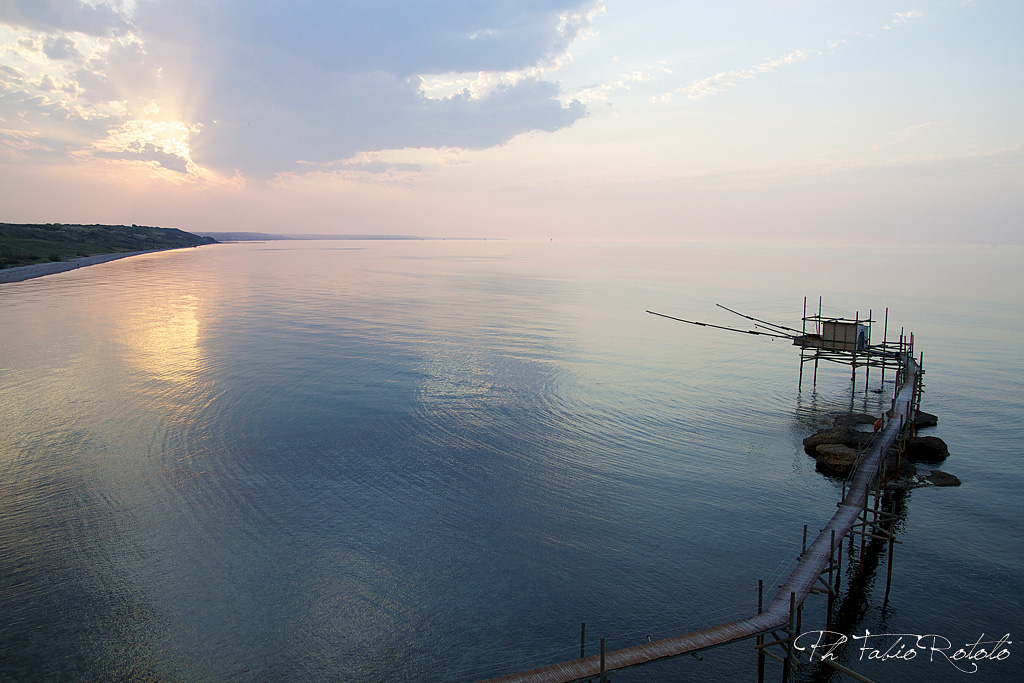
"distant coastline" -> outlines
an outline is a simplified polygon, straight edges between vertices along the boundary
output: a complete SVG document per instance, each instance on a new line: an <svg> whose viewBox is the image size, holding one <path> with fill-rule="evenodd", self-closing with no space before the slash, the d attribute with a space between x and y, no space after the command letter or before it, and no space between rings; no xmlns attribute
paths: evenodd
<svg viewBox="0 0 1024 683"><path fill-rule="evenodd" d="M28 224L0 223L0 283L18 282L139 254L216 243L214 239L200 236L177 229L135 225L65 224L60 223Z"/></svg>
<svg viewBox="0 0 1024 683"><path fill-rule="evenodd" d="M32 253L37 262L0 268L0 284L14 283L137 255L214 243L231 242L321 240L420 241L504 241L499 237L436 237L390 234L280 234L256 232L217 232L203 231L190 233L170 228L156 228L145 226L120 226L65 224L14 224L0 223L0 249L0 257L12 252L12 246L18 251ZM178 242L155 248L126 251L113 250L123 244L111 244L109 253L93 253L108 243L102 240L96 241L97 231L117 233L123 242L125 233L136 233L142 241L142 232L151 239L154 234L171 237L171 233ZM55 241L39 239L39 235L25 234L26 230L37 233L42 230L52 233L60 232L62 239ZM65 254L70 248L88 254L66 259ZM53 252L59 260L44 261L42 254ZM81 232L91 231L91 235L83 240ZM148 243L138 246L154 246Z"/></svg>
<svg viewBox="0 0 1024 683"><path fill-rule="evenodd" d="M67 261L62 261L33 264L8 268L0 270L0 284L19 282L84 267L142 254L154 253L162 251L166 251L170 249L154 249L141 251L91 255Z"/></svg>
<svg viewBox="0 0 1024 683"><path fill-rule="evenodd" d="M279 234L256 232L219 232L202 231L193 233L201 237L210 237L219 242L263 241L302 240L362 240L385 241L486 241L490 240L499 241L505 238L483 237L436 237L390 234Z"/></svg>

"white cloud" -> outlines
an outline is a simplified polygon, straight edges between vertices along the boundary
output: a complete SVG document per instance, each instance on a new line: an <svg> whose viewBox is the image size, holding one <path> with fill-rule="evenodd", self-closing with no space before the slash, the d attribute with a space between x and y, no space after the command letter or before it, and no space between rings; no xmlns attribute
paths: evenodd
<svg viewBox="0 0 1024 683"><path fill-rule="evenodd" d="M0 51L6 64L0 71L0 116L12 126L20 126L24 132L33 134L23 137L21 147L24 151L29 140L35 142L38 152L46 156L71 153L91 146L93 141L104 136L107 128L118 123L128 110L125 103L98 90L86 91L81 83L93 78L96 55L104 52L111 39L94 37L79 33L41 33L33 29L0 26Z"/></svg>
<svg viewBox="0 0 1024 683"><path fill-rule="evenodd" d="M541 80L546 74L546 70L539 67L515 71L503 72L478 72L470 74L455 73L436 75L419 75L419 91L426 99L439 101L459 96L465 96L473 100L485 99L501 88L513 87L527 80Z"/></svg>
<svg viewBox="0 0 1024 683"><path fill-rule="evenodd" d="M107 137L95 144L97 156L132 161L143 161L154 162L165 168L183 173L197 171L196 165L191 159L189 142L190 137L199 133L201 127L180 121L157 122L150 120L129 120L118 127L109 131Z"/></svg>
<svg viewBox="0 0 1024 683"><path fill-rule="evenodd" d="M891 25L886 25L882 27L885 30L893 30L894 27L920 19L924 14L918 10L911 10L906 12L896 12Z"/></svg>
<svg viewBox="0 0 1024 683"><path fill-rule="evenodd" d="M851 41L847 39L825 41L825 49L795 49L777 58L764 60L760 64L746 69L722 71L707 77L696 80L686 86L676 90L674 94L683 94L693 100L699 100L718 93L764 74L772 72L806 61L810 58L835 53L849 46ZM915 10L895 13L894 26L917 20L923 16L922 12ZM650 101L667 103L672 100L673 93L666 93L659 97L655 97ZM892 26L885 26L887 30Z"/></svg>
<svg viewBox="0 0 1024 683"><path fill-rule="evenodd" d="M591 85L581 88L573 94L576 99L585 104L589 104L597 102L608 102L613 94L631 91L634 84L653 81L654 77L647 71L639 70L619 74L615 80L607 83Z"/></svg>
<svg viewBox="0 0 1024 683"><path fill-rule="evenodd" d="M687 86L676 91L694 100L698 100L723 91L727 88L735 86L745 80L753 79L761 74L772 72L787 66L805 61L812 55L821 55L820 51L815 50L811 51L799 49L790 52L776 59L768 59L753 67L747 69L721 72L693 82Z"/></svg>

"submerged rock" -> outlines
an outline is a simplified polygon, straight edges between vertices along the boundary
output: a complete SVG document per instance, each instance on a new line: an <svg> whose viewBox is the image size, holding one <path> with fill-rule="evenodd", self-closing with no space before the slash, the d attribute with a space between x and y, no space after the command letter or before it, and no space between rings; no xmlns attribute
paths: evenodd
<svg viewBox="0 0 1024 683"><path fill-rule="evenodd" d="M914 422L914 427L917 429L933 427L937 426L938 419L935 415L918 410Z"/></svg>
<svg viewBox="0 0 1024 683"><path fill-rule="evenodd" d="M960 486L961 482L956 476L939 470L934 470L929 474L923 478L935 486Z"/></svg>
<svg viewBox="0 0 1024 683"><path fill-rule="evenodd" d="M941 487L953 487L960 486L962 482L954 475L938 470L933 470L927 474L920 474L916 473L908 477L902 477L896 480L891 481L887 484L888 488L903 490L934 486Z"/></svg>
<svg viewBox="0 0 1024 683"><path fill-rule="evenodd" d="M885 460L886 466L886 478L887 482L897 482L903 480L910 480L917 476L918 472L917 468L913 464L901 459L897 465L895 456L894 458L890 452L890 456Z"/></svg>

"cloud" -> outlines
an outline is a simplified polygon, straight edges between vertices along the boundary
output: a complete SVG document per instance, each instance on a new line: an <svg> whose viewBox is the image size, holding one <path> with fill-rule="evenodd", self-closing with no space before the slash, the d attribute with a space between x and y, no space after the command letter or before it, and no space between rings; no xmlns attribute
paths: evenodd
<svg viewBox="0 0 1024 683"><path fill-rule="evenodd" d="M43 49L43 51L48 58L52 60L71 59L80 55L77 50L77 42L66 36L58 36L47 41Z"/></svg>
<svg viewBox="0 0 1024 683"><path fill-rule="evenodd" d="M893 30L894 27L920 19L924 14L918 10L911 10L906 12L896 12L891 25L884 25L882 30Z"/></svg>
<svg viewBox="0 0 1024 683"><path fill-rule="evenodd" d="M101 150L94 153L93 157L135 162L149 162L163 168L183 174L188 172L188 161L183 157L168 153L153 143L143 143L134 140L128 147L119 151L109 151Z"/></svg>
<svg viewBox="0 0 1024 683"><path fill-rule="evenodd" d="M18 33L22 50L42 51L46 60L26 57L9 65L36 84L37 92L22 84L22 95L0 102L0 116L14 117L32 124L58 107L70 126L80 127L74 137L87 136L80 122L103 119L90 145L131 121L178 122L195 127L188 140L190 162L229 175L237 169L250 176L268 178L276 173L301 170L300 160L322 163L377 149L452 147L474 149L500 145L527 131L557 131L586 115L584 104L566 100L550 76L571 44L585 34L602 3L592 0L493 0L488 2L388 0L360 3L307 0L285 3L274 0L151 0L136 3L111 0L0 0L0 22ZM423 89L424 81L442 82L453 74L473 74L475 78L461 89L440 93ZM62 83L69 94L58 102L50 93ZM160 162L143 140L139 149Z"/></svg>
<svg viewBox="0 0 1024 683"><path fill-rule="evenodd" d="M0 128L0 149L4 150L6 154L13 156L23 157L31 153L39 147L36 139L36 134L19 130Z"/></svg>
<svg viewBox="0 0 1024 683"><path fill-rule="evenodd" d="M360 153L349 158L323 164L303 163L311 169L307 175L323 178L341 179L368 183L394 185L410 185L421 181L424 175L434 174L442 168L462 165L470 163L464 150L457 148L403 148ZM294 180L294 176L280 176L287 181Z"/></svg>
<svg viewBox="0 0 1024 683"><path fill-rule="evenodd" d="M185 173L196 169L191 157L189 143L190 137L200 132L200 128L180 121L166 122L157 122L146 120L132 120L125 123L116 129L109 130L106 137L95 144L94 156L101 158L149 162L170 170Z"/></svg>
<svg viewBox="0 0 1024 683"><path fill-rule="evenodd" d="M22 84L24 80L24 75L22 71L6 64L0 64L0 85L8 84L12 86L16 86Z"/></svg>
<svg viewBox="0 0 1024 683"><path fill-rule="evenodd" d="M130 8L123 4L107 2L81 2L61 0L0 0L0 23L23 28L51 31L70 31L96 36L107 36L124 30L128 27L123 13Z"/></svg>
<svg viewBox="0 0 1024 683"><path fill-rule="evenodd" d="M672 101L674 94L683 94L693 100L699 100L718 93L764 74L806 61L810 58L835 53L849 46L850 39L827 40L825 49L795 49L777 58L764 60L760 64L746 69L722 71L710 76L693 81L686 86L652 99L651 101L666 103ZM915 21L923 16L922 12L915 10L905 12L896 12L893 26ZM883 29L892 29L892 26L884 26Z"/></svg>
<svg viewBox="0 0 1024 683"><path fill-rule="evenodd" d="M884 143L879 143L872 146L873 151L904 144L909 141L949 128L951 124L947 119L946 121L935 121L916 124L891 133L888 140Z"/></svg>
<svg viewBox="0 0 1024 683"><path fill-rule="evenodd" d="M44 74L38 83L38 88L44 91L55 92L61 89L49 74Z"/></svg>
<svg viewBox="0 0 1024 683"><path fill-rule="evenodd" d="M627 92L633 89L634 84L649 82L656 80L649 71L634 70L619 75L617 79L607 83L587 85L576 92L575 97L585 104L596 102L602 102L609 103L610 97L615 93ZM661 67L662 73L672 74L671 70Z"/></svg>
<svg viewBox="0 0 1024 683"><path fill-rule="evenodd" d="M90 64L80 48L92 51L99 39L91 39L75 33L84 40L78 41L60 35L40 36L33 30L15 31L15 38L0 48L6 63L0 70L0 117L10 130L20 129L19 150L28 155L50 160L62 154L66 156L90 146L124 115L126 106L115 98L101 97L88 99L80 97L82 89L78 81L79 74L88 73Z"/></svg>
<svg viewBox="0 0 1024 683"><path fill-rule="evenodd" d="M735 86L743 81L755 78L761 74L772 72L790 65L805 61L812 55L821 55L820 51L815 50L811 51L800 49L790 52L776 59L768 59L753 67L747 69L731 71L724 71L693 82L687 86L678 90L679 93L686 94L690 99L698 100L723 91L727 88Z"/></svg>

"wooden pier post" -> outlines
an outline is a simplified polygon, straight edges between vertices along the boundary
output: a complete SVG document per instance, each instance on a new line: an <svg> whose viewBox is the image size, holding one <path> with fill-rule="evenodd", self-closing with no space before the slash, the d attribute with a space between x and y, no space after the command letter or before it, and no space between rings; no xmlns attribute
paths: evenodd
<svg viewBox="0 0 1024 683"><path fill-rule="evenodd" d="M580 657L581 659L585 658L585 632L586 626L585 622L581 623L580 648Z"/></svg>
<svg viewBox="0 0 1024 683"><path fill-rule="evenodd" d="M793 634L794 639L801 632L802 628L802 613L803 603L801 602L796 609L796 625ZM792 650L792 640L790 643L790 647Z"/></svg>
<svg viewBox="0 0 1024 683"><path fill-rule="evenodd" d="M816 380L818 371L818 367L820 355L820 349L816 348L814 357L815 359L813 381L814 386L816 386ZM821 325L822 301L822 297L819 295L819 303L816 328L816 333L821 334L822 330L820 329Z"/></svg>
<svg viewBox="0 0 1024 683"><path fill-rule="evenodd" d="M795 634L794 630L795 624L795 592L791 592L790 597L789 619L787 629L788 639L785 645L786 655L783 661L783 672L782 679L783 683L788 683L790 673L792 665L793 649L792 644Z"/></svg>
<svg viewBox="0 0 1024 683"><path fill-rule="evenodd" d="M851 363L852 369L851 373L852 391L855 391L855 386L857 363L857 355L856 342L854 342L854 350L852 353ZM855 314L855 323L854 321L855 329L859 324L859 310Z"/></svg>
<svg viewBox="0 0 1024 683"><path fill-rule="evenodd" d="M600 640L600 675L599 679L600 683L606 683L607 679L606 672L605 647L605 640L602 636Z"/></svg>
<svg viewBox="0 0 1024 683"><path fill-rule="evenodd" d="M886 307L885 312L885 319L883 331L883 350L886 350L887 344L887 327L888 311L888 307ZM887 359L883 358L880 386L880 391L884 388L885 366L886 360Z"/></svg>
<svg viewBox="0 0 1024 683"><path fill-rule="evenodd" d="M870 369L871 365L870 360L870 344L872 327L873 309L869 309L868 326L868 341L869 351L868 360L865 366L865 391L868 390L870 375Z"/></svg>
<svg viewBox="0 0 1024 683"><path fill-rule="evenodd" d="M805 360L804 348L801 345L800 352L799 372L798 387L798 391L802 389L802 383L803 367ZM803 310L801 334L802 336L806 336L806 317L807 299L804 295L803 302Z"/></svg>
<svg viewBox="0 0 1024 683"><path fill-rule="evenodd" d="M869 492L865 496L862 514L861 537L859 559L859 567L858 572L862 572L864 568L864 558L866 546L866 541L868 518L868 500L870 497Z"/></svg>
<svg viewBox="0 0 1024 683"><path fill-rule="evenodd" d="M892 570L893 566L894 546L895 500L890 500L890 518L888 524L889 537L888 550L888 560L887 575L885 595L885 599L887 602L891 586Z"/></svg>
<svg viewBox="0 0 1024 683"><path fill-rule="evenodd" d="M835 578L835 591L838 593L841 583L842 569L843 547L842 538L841 538L838 545L837 552L837 570Z"/></svg>
<svg viewBox="0 0 1024 683"><path fill-rule="evenodd" d="M758 653L757 664L757 683L764 683L764 667L765 663L764 642L764 637L763 634L756 636L756 648ZM758 608L757 613L761 614L763 610L763 580L758 579Z"/></svg>
<svg viewBox="0 0 1024 683"><path fill-rule="evenodd" d="M893 476L893 481L899 481L899 471L903 464L903 445L898 440L896 443L896 472Z"/></svg>
<svg viewBox="0 0 1024 683"><path fill-rule="evenodd" d="M833 607L834 609L834 600L835 590L833 587L833 575L835 552L835 529L831 529L830 548L828 570L828 584L829 590L827 600L826 630L831 630Z"/></svg>

